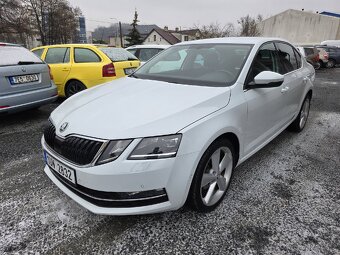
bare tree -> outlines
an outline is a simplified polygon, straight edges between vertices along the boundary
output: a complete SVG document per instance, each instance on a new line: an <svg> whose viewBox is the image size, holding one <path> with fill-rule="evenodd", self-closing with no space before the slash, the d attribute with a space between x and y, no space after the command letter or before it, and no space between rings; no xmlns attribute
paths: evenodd
<svg viewBox="0 0 340 255"><path fill-rule="evenodd" d="M250 15L246 15L248 16L242 17L238 20L238 24L241 26L240 35L241 36L252 36L250 37L260 36L261 34L260 27L259 29L259 24L263 19L262 15L259 15L255 18L250 17Z"/></svg>
<svg viewBox="0 0 340 255"><path fill-rule="evenodd" d="M235 28L233 24L231 23L229 23L223 26L222 27L219 23L215 22L216 23L211 23L208 25L203 25L201 26L197 25L193 26L197 29L199 29L201 36L201 38L208 38L227 37L234 36L235 34Z"/></svg>
<svg viewBox="0 0 340 255"><path fill-rule="evenodd" d="M26 38L32 35L30 24L30 16L29 14L20 0L0 0L0 40L7 41L15 42L25 44Z"/></svg>

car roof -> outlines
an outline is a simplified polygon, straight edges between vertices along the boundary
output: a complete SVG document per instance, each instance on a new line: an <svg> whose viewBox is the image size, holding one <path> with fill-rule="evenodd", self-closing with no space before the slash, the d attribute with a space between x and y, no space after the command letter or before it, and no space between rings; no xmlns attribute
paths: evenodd
<svg viewBox="0 0 340 255"><path fill-rule="evenodd" d="M111 47L105 44L56 44L54 45L48 45L36 47L34 49L44 48L53 47Z"/></svg>
<svg viewBox="0 0 340 255"><path fill-rule="evenodd" d="M221 43L232 44L249 44L260 45L266 42L271 41L281 41L289 43L291 42L281 38L261 37L223 37L225 38L220 38L204 39L192 41L188 41L176 44L177 45L181 45L202 44Z"/></svg>
<svg viewBox="0 0 340 255"><path fill-rule="evenodd" d="M147 48L151 48L155 49L156 48L161 49L165 49L171 46L172 45L159 45L153 44L155 45L150 44L152 45L134 45L127 48L125 49L132 49Z"/></svg>

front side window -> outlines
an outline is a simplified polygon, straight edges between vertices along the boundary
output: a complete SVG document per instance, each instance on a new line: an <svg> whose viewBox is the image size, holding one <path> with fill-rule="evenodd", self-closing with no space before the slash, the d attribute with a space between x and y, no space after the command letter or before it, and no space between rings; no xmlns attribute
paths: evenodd
<svg viewBox="0 0 340 255"><path fill-rule="evenodd" d="M160 53L136 71L132 76L138 78L164 81L174 83L190 85L209 86L215 86L219 87L232 85L236 81L251 50L254 45L242 44L195 44L191 45L182 45L174 46Z"/></svg>
<svg viewBox="0 0 340 255"><path fill-rule="evenodd" d="M298 65L293 48L289 44L283 43L276 43L276 45L278 49L278 54L281 62L284 67L284 74L287 73L291 72L299 68Z"/></svg>
<svg viewBox="0 0 340 255"><path fill-rule="evenodd" d="M248 75L248 83L253 81L256 76L260 73L264 71L270 71L280 73L282 73L282 67L278 58L277 52L274 43L268 43L262 46L261 46L253 61L253 62L252 66Z"/></svg>
<svg viewBox="0 0 340 255"><path fill-rule="evenodd" d="M58 48L49 48L46 54L45 61L45 62L49 64L53 64L68 63L70 58L69 57L70 53L70 49L66 47L60 47Z"/></svg>
<svg viewBox="0 0 340 255"><path fill-rule="evenodd" d="M75 48L74 51L74 61L77 63L86 63L101 62L101 60L99 56L96 53L89 49L83 48Z"/></svg>

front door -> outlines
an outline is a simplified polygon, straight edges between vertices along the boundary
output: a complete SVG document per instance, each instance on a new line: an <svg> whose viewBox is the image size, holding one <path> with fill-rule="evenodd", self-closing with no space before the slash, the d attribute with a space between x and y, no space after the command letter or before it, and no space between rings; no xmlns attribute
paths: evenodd
<svg viewBox="0 0 340 255"><path fill-rule="evenodd" d="M281 90L286 87L285 82L281 86L272 88L267 88L251 89L244 92L244 95L248 104L248 112L245 143L245 154L248 154L256 148L264 143L282 128L286 108L285 107L285 99ZM260 48L252 64L246 83L253 82L256 75L263 71L271 71L280 73L280 68L282 68L278 57L276 49L273 43L267 43Z"/></svg>

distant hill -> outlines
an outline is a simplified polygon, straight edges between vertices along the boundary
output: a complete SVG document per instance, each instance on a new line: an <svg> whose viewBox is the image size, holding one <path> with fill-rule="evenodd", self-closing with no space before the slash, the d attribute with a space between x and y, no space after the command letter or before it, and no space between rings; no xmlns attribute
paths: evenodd
<svg viewBox="0 0 340 255"><path fill-rule="evenodd" d="M117 32L118 32L117 36L119 36L119 26L118 24L114 24L109 27L99 26L101 27L96 28L92 34L92 38L95 40L102 40L108 43L109 41L109 37L115 37ZM142 37L143 38L144 38L155 28L160 28L156 25L154 24L152 25L138 25L137 28ZM129 24L122 24L122 33L124 36L128 35L128 34L132 28L133 27Z"/></svg>

